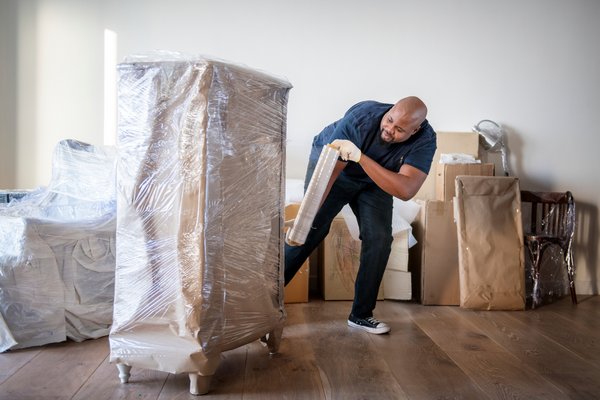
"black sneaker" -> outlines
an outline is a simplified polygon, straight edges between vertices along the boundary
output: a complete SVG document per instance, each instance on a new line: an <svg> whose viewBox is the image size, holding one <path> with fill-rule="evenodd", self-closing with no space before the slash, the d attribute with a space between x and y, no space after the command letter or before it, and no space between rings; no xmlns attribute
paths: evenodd
<svg viewBox="0 0 600 400"><path fill-rule="evenodd" d="M377 334L382 334L387 333L391 330L390 326L385 323L378 321L375 317L361 318L357 318L351 314L348 319L348 324L349 326L362 329L370 333Z"/></svg>

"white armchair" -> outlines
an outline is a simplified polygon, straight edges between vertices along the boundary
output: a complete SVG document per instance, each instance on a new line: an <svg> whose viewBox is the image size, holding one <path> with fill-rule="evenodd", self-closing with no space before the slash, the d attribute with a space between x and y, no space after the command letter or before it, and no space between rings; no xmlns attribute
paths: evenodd
<svg viewBox="0 0 600 400"><path fill-rule="evenodd" d="M62 140L55 148L51 181L47 188L39 188L19 199L6 204L0 204L0 351L34 346L71 339L79 341L108 335L112 320L112 308L114 292L116 208L115 201L115 152L112 148L98 147L72 140Z"/></svg>

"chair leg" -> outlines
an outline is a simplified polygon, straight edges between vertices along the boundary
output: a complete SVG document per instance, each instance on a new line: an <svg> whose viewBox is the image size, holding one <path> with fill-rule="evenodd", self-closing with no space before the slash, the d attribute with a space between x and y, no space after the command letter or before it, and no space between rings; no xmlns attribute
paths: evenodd
<svg viewBox="0 0 600 400"><path fill-rule="evenodd" d="M195 395L203 395L208 393L209 391L212 376L203 376L197 373L189 373L190 385L190 394Z"/></svg>
<svg viewBox="0 0 600 400"><path fill-rule="evenodd" d="M565 261L567 269L567 275L568 279L572 303L576 305L578 303L576 293L574 279L574 272L573 257L572 252L570 247L566 252L564 252L566 256Z"/></svg>
<svg viewBox="0 0 600 400"><path fill-rule="evenodd" d="M279 347L281 342L283 327L282 325L277 327L272 331L270 332L268 336L267 345L269 349L269 353L272 355L277 353L279 351Z"/></svg>
<svg viewBox="0 0 600 400"><path fill-rule="evenodd" d="M130 374L131 366L120 363L118 363L117 366L119 373L119 378L122 384L123 383L128 383L130 376Z"/></svg>
<svg viewBox="0 0 600 400"><path fill-rule="evenodd" d="M527 242L527 247L529 251L531 257L532 267L531 276L534 282L532 296L532 309L541 304L541 294L539 286L539 263L541 255L541 248L540 243L536 240L532 240Z"/></svg>

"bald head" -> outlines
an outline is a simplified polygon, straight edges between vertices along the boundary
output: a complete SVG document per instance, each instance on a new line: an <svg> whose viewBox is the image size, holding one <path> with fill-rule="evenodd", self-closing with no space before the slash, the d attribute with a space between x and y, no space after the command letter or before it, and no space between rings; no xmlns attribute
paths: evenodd
<svg viewBox="0 0 600 400"><path fill-rule="evenodd" d="M407 140L418 131L421 125L425 119L427 114L427 108L423 101L417 97L413 96L409 96L398 101L383 117L381 123L381 139L389 143L402 142Z"/></svg>
<svg viewBox="0 0 600 400"><path fill-rule="evenodd" d="M427 114L427 108L421 99L415 96L410 96L400 100L395 104L393 108L397 108L397 110L403 113L406 119L411 121L411 125L420 126L425 119Z"/></svg>

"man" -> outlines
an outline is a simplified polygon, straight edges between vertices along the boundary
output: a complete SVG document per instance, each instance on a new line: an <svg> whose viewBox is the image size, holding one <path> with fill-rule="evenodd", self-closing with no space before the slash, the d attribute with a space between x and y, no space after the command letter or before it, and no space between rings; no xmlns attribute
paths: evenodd
<svg viewBox="0 0 600 400"><path fill-rule="evenodd" d="M341 119L328 126L314 138L305 181L305 191L312 176L323 146L330 143L340 151L340 157L335 166L320 208L315 217L312 228L304 244L300 246L285 245L285 284L289 283L309 255L328 234L332 220L348 203L357 218L360 230L361 246L360 264L355 283L355 294L351 312L347 324L377 335L391 331L389 326L373 317L377 296L391 249L393 196L406 200L411 199L417 192L427 177L436 148L436 134L426 119L427 107L418 97L406 97L393 105L370 101L361 102L351 107Z"/></svg>

